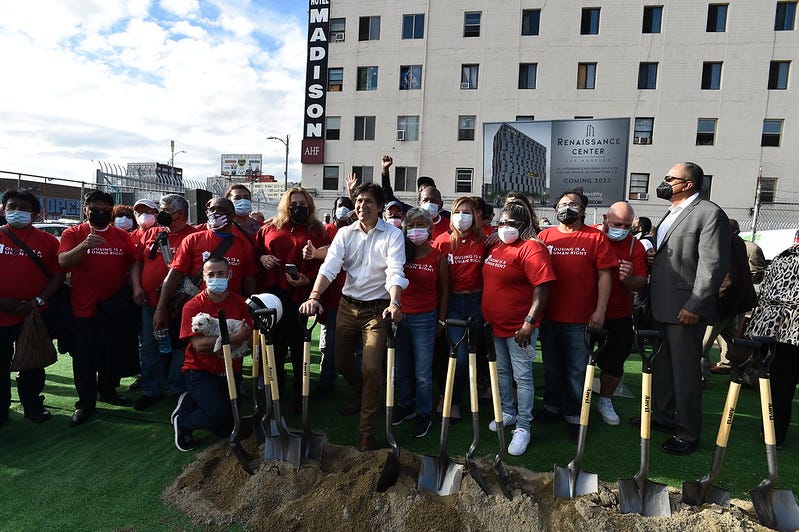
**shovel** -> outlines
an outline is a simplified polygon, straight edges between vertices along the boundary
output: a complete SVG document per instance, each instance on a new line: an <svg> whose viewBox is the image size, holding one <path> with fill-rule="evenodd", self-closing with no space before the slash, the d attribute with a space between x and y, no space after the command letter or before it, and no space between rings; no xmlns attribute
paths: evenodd
<svg viewBox="0 0 799 532"><path fill-rule="evenodd" d="M285 461L299 468L301 464L302 451L301 436L287 430L282 421L279 389L276 374L274 346L269 340L266 344L266 349L271 397L274 414L277 435L270 435L265 439L264 450L264 460Z"/></svg>
<svg viewBox="0 0 799 532"><path fill-rule="evenodd" d="M235 381L231 352L229 333L226 322L226 318L224 310L219 309L218 315L224 360L226 377L234 424L232 432L229 439L229 442L235 456L244 470L249 474L253 476L257 461L253 462L241 444L239 432L241 424L239 416L237 401L237 389Z"/></svg>
<svg viewBox="0 0 799 532"><path fill-rule="evenodd" d="M439 455L437 456L423 455L418 481L419 486L441 496L450 495L459 492L463 473L463 465L455 462L451 461L447 453L448 429L449 429L453 388L457 358L457 349L461 343L465 341L468 333L466 321L462 320L446 319L446 327L459 326L464 328L464 333L454 345L447 333L447 337L451 346L448 365L443 405Z"/></svg>
<svg viewBox="0 0 799 532"><path fill-rule="evenodd" d="M643 362L642 371L642 384L640 442L641 455L639 472L632 478L619 480L619 489L620 509L621 513L637 513L647 517L662 516L671 516L671 509L667 485L648 480L651 407L652 373L652 363L654 359L660 352L664 343L662 331L646 330L637 330L638 348ZM646 342L652 346L652 356L647 355Z"/></svg>
<svg viewBox="0 0 799 532"><path fill-rule="evenodd" d="M302 389L302 418L303 430L301 438L301 457L321 461L322 452L326 439L324 434L316 433L312 432L310 426L308 419L308 410L310 379L311 347L312 332L317 323L317 318L314 317L310 325L305 327L304 336L303 364L302 369L303 374Z"/></svg>
<svg viewBox="0 0 799 532"><path fill-rule="evenodd" d="M746 352L750 355L742 361L731 359L731 379L718 432L710 472L704 477L694 481L683 481L682 486L682 502L695 506L701 506L707 502L729 507L730 503L730 492L712 485L720 472L730 433L738 397L743 379L743 372L754 360L753 352L760 349L760 342L752 340L734 338L730 352L740 358L740 353Z"/></svg>
<svg viewBox="0 0 799 532"><path fill-rule="evenodd" d="M503 414L499 389L497 369L496 355L492 330L490 323L484 323L484 329L492 395L492 399L494 415L494 420L497 427L497 434L499 447L498 452L494 458L493 469L498 479L503 493L509 500L513 499L510 487L509 476L502 460L505 447Z"/></svg>
<svg viewBox="0 0 799 532"><path fill-rule="evenodd" d="M257 327L253 327L252 350L252 383L253 419L253 428L255 439L258 444L262 444L265 440L266 433L264 427L264 415L260 408L258 397L258 382L260 374L260 366L262 354L261 345L261 337L260 332Z"/></svg>
<svg viewBox="0 0 799 532"><path fill-rule="evenodd" d="M799 529L799 506L791 490L774 488L778 478L775 434L770 381L770 366L773 359L776 347L776 339L772 337L758 337L753 339L761 342L761 352L758 362L759 383L763 424L763 430L768 466L768 477L761 482L759 486L749 492L759 522L763 525L776 530L794 530Z"/></svg>
<svg viewBox="0 0 799 532"><path fill-rule="evenodd" d="M472 413L473 437L471 444L466 454L466 465L470 474L484 492L485 494L490 495L487 482L483 475L479 472L474 456L479 439L479 397L477 389L477 365L476 360L477 342L476 325L473 318L469 317L467 321L467 328L469 351L469 372L470 394L470 408Z"/></svg>
<svg viewBox="0 0 799 532"><path fill-rule="evenodd" d="M265 406L262 416L261 426L263 430L264 436L277 435L277 427L272 415L271 387L268 379L269 371L269 366L266 358L267 344L273 344L271 329L277 321L277 313L275 309L271 308L262 308L252 311L254 325L254 329L258 329L259 353L260 355L258 364L262 371L264 384ZM254 373L254 388L253 393L255 408L259 408L257 400L257 380ZM253 370L255 373L255 359L253 365ZM258 442L263 443L265 438ZM258 434L256 431L256 439Z"/></svg>
<svg viewBox="0 0 799 532"><path fill-rule="evenodd" d="M400 449L392 433L393 416L394 392L395 352L395 340L396 326L392 320L388 320L387 329L387 372L386 395L386 437L393 450L387 455L383 468L377 482L376 492L384 492L390 487L396 484L399 474L399 467Z"/></svg>
<svg viewBox="0 0 799 532"><path fill-rule="evenodd" d="M579 425L580 425L576 456L567 466L555 465L553 488L555 497L564 497L568 498L598 492L598 474L581 470L587 432L592 392L592 386L597 354L604 348L607 342L607 330L587 327L585 333L585 341L589 351L589 359L587 365L583 391ZM593 351L591 335L602 337L598 350Z"/></svg>

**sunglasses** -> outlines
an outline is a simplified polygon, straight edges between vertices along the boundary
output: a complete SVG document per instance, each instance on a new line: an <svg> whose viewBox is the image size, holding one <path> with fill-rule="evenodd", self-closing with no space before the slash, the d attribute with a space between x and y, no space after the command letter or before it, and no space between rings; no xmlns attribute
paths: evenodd
<svg viewBox="0 0 799 532"><path fill-rule="evenodd" d="M517 228L521 226L523 222L514 220L512 219L508 219L504 220L501 220L497 223L498 227L511 226Z"/></svg>
<svg viewBox="0 0 799 532"><path fill-rule="evenodd" d="M666 183L670 183L674 181L683 182L687 182L692 180L677 177L668 175L664 176L664 180Z"/></svg>

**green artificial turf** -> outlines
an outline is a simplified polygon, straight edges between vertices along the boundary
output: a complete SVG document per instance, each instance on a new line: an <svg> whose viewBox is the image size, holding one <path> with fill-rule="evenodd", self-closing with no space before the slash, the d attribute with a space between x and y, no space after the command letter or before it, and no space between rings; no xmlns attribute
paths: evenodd
<svg viewBox="0 0 799 532"><path fill-rule="evenodd" d="M71 358L61 354L57 363L47 369L46 405L53 413L53 419L37 426L24 418L14 390L10 421L0 428L0 480L3 502L0 506L0 530L168 530L201 529L159 499L162 491L197 454L176 451L168 418L175 401L168 397L144 412L98 403L98 413L82 427L67 427L76 397L71 375ZM639 466L639 430L625 421L638 413L640 406L640 361L635 354L627 361L624 382L636 396L632 399L614 398L614 404L623 424L614 427L604 424L593 407L583 469L597 473L602 481L611 482L634 476ZM755 390L742 389L723 469L715 485L731 490L733 497L748 498L747 491L755 487L766 475L765 451L760 438L759 397ZM668 435L652 430L650 478L678 488L683 480L695 480L708 472L729 381L727 376L713 376L711 387L704 392L704 427L700 450L686 457L668 456L657 447ZM566 464L574 457L576 446L568 438L565 424L533 425L531 445L522 457L504 456L507 464L551 473L554 464ZM337 410L354 398L347 385L339 378L334 392L327 400L310 404L310 419L313 430L327 433L330 443L356 445L358 416L341 417ZM785 449L779 452L780 486L799 492L799 461L796 456L799 438L795 422L788 434ZM424 439L409 437L410 421L393 429L402 450L437 455L440 425L437 421ZM462 458L472 440L472 424L464 398L464 420L450 427L449 455ZM492 416L490 403L481 401L480 440L477 457L496 454L497 436L486 428ZM538 359L535 364L536 406L542 405L543 367ZM283 401L283 411L292 427L299 427L299 419L291 414L291 399ZM203 448L215 440L209 432L198 431L195 435ZM377 444L385 447L384 418L381 414ZM243 414L250 412L250 397L243 400ZM510 430L506 430L506 445L510 440ZM122 390L133 379L124 379ZM318 353L314 349L314 362L318 362Z"/></svg>

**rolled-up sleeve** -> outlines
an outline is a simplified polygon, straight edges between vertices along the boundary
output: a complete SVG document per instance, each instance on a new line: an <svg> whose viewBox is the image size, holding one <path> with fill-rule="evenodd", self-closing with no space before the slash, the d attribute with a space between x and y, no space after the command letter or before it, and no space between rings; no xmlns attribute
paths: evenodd
<svg viewBox="0 0 799 532"><path fill-rule="evenodd" d="M344 258L344 240L346 232L339 230L330 244L325 258L317 273L324 276L331 283L342 269Z"/></svg>
<svg viewBox="0 0 799 532"><path fill-rule="evenodd" d="M407 288L410 282L404 276L405 248L404 238L401 231L389 231L389 240L387 249L386 264L386 290L390 292L391 287L398 286L403 290Z"/></svg>

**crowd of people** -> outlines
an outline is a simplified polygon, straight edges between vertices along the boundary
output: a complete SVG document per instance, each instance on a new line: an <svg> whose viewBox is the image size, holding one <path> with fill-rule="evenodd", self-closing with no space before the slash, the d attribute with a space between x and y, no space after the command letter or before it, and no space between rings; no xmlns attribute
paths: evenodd
<svg viewBox="0 0 799 532"><path fill-rule="evenodd" d="M303 337L309 316L322 323L319 346L322 357L319 381L310 399L322 400L333 390L339 373L354 393L340 414L360 415L358 449L373 450L384 396L387 326L396 324L395 425L412 421L411 436L426 437L443 402L434 394L450 346L457 346L451 418L457 423L468 384L468 348L462 327L448 326L447 320L473 320L479 353L492 341L496 352L503 425L514 427L508 453L521 456L532 442L533 424L565 422L576 440L589 346L584 339L586 326L607 329L609 341L598 357L601 384L597 408L604 423L620 424L612 400L634 341L634 328L643 324L640 307L650 308L651 321L644 325L663 331L667 342L654 367L653 424L671 434L660 447L677 456L695 451L701 435L703 361L715 336L743 334L742 315L756 304L748 259L752 256L737 234L737 225L717 205L700 197L704 171L692 162L672 166L656 193L671 206L657 228L622 201L610 206L597 226L585 222L589 200L580 188L557 193L553 206L556 223L543 227L526 195L509 192L493 226L494 208L479 197L457 196L448 212L433 178L419 177L417 205L401 202L391 189L391 156L382 157L382 185L348 180L348 194L335 199L329 224L319 219L313 197L300 186L285 191L274 217L264 221L253 212L249 189L238 183L206 205L207 224L191 226L187 201L175 193L123 207L104 191L90 191L84 198L85 222L65 230L60 240L31 226L40 211L39 199L28 191L8 190L1 197L6 224L0 227L0 358L9 368L16 339L25 318L36 309L71 355L77 397L69 425L80 426L95 413L97 401L145 410L168 395L177 400L171 417L177 449L189 451L197 447L193 432L203 428L224 437L233 425L224 366L216 339L193 331L192 320L199 312L216 316L219 310L244 323L230 338L232 345L251 342L253 322L245 298L267 292L279 298L283 315L273 328L280 392L300 411ZM797 379L798 317L795 307L797 277L760 269L754 280L763 279L763 296L748 327L758 335L777 335L781 384L775 392L778 444L782 445L790 418L790 405ZM39 423L52 417L43 404L44 369L20 370L16 385L26 418ZM534 409L533 363L539 339L545 376L543 404ZM140 395L134 402L117 392L120 378L139 373ZM72 319L71 336L63 333L63 305L56 304L68 278ZM1 379L0 424L7 422L11 396L10 380ZM775 269L799 269L795 247L775 260ZM294 378L289 389L284 363L291 362ZM482 323L491 323L492 337L482 336ZM705 371L722 371L727 359ZM242 360L233 361L239 381Z"/></svg>

